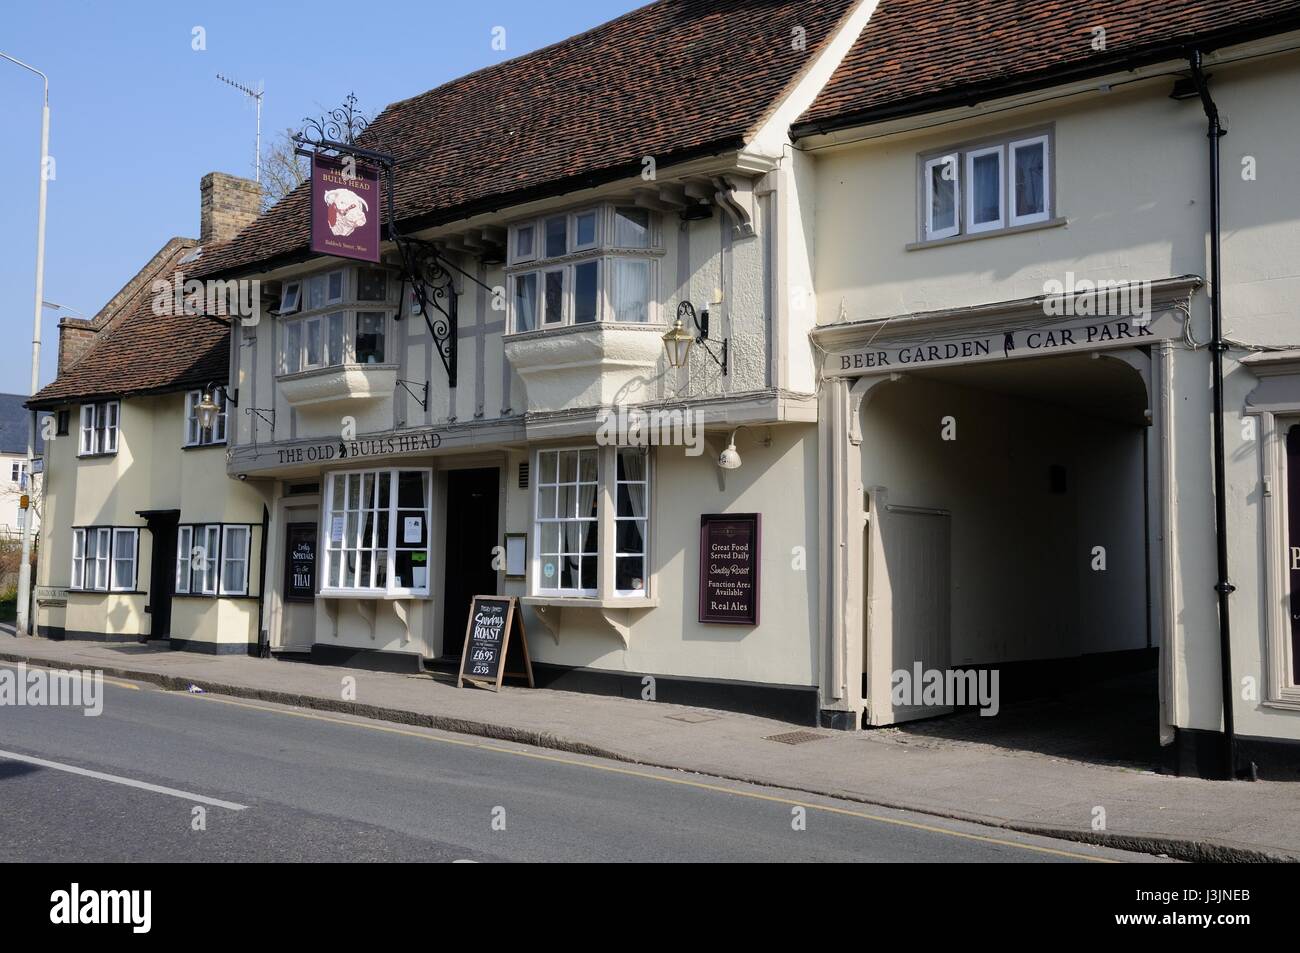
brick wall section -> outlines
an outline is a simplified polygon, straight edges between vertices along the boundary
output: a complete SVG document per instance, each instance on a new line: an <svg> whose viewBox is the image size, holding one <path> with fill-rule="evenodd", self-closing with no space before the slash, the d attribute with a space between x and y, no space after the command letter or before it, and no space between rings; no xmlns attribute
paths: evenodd
<svg viewBox="0 0 1300 953"><path fill-rule="evenodd" d="M213 171L202 178L200 187L201 197L201 212L200 243L204 245L228 241L256 219L260 211L261 187L254 181Z"/></svg>

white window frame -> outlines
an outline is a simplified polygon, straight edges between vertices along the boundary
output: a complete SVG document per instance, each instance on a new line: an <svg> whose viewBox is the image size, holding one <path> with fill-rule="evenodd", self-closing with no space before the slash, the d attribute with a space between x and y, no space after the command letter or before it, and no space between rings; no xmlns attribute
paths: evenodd
<svg viewBox="0 0 1300 953"><path fill-rule="evenodd" d="M320 307L312 309L304 299L302 308L290 318L281 321L276 359L276 377L350 367L365 367L374 365L358 363L356 345L360 313L383 314L384 355L379 364L398 363L393 351L393 320L404 303L395 299L402 287L388 273L384 300L362 301L356 297L360 285L359 268L364 266L357 266L317 273L300 279L305 297L310 282L320 278L326 283L327 295L329 278L336 273L341 274L341 296L326 300ZM308 362L308 340L310 327L318 327L321 337L321 361L313 364ZM337 315L341 323L341 334L337 355L333 351L330 342L330 319ZM292 328L296 328L296 356L291 359L289 346Z"/></svg>
<svg viewBox="0 0 1300 953"><path fill-rule="evenodd" d="M106 401L102 402L82 404L80 410L80 419L78 449L78 457L85 457L116 454L118 446L118 432L120 425L120 401Z"/></svg>
<svg viewBox="0 0 1300 953"><path fill-rule="evenodd" d="M964 167L966 176L966 231L971 234L976 234L1004 229L1007 217L1006 200L1006 181L1007 171L1005 147L1001 144L971 150L965 153ZM975 160L988 155L996 155L999 163L998 190L998 215L996 219L981 223L975 223L975 208L976 192L973 172Z"/></svg>
<svg viewBox="0 0 1300 953"><path fill-rule="evenodd" d="M541 447L534 452L531 470L533 476L532 507L534 544L533 551L532 593L539 596L578 598L592 598L598 595L605 570L604 562L606 549L601 517L604 507L604 482L608 469L603 448L588 446ZM563 528L570 523L590 524L580 539L585 540L591 528L595 529L597 544L593 558L596 566L596 588L582 588L580 562L577 587L563 587L560 583L563 577L562 571L557 571L554 585L547 585L542 567L545 527L558 524L563 538ZM564 454L579 454L575 465L575 479L581 480L581 452L593 453L596 461L595 494L596 518L541 515L539 501L544 489L554 489L558 498L561 487L591 485L583 482L569 484L558 480L562 472L557 472L555 482L548 481L541 465L542 454L557 453L557 470L562 471L561 461Z"/></svg>
<svg viewBox="0 0 1300 953"><path fill-rule="evenodd" d="M651 210L625 204L607 202L569 210L535 216L512 224L508 229L509 257L507 269L507 316L509 333L527 333L577 326L576 268L593 262L598 270L595 318L582 324L624 324L640 326L659 324L659 260L662 256L661 225L658 214ZM620 322L616 320L613 283L617 273L616 263L621 260L644 262L647 272L646 322ZM616 246L615 241L617 216L624 209L645 214L647 221L647 245ZM518 283L530 274L536 283L536 304L530 328L521 327L517 310ZM562 304L560 321L546 321L546 275L562 271ZM562 255L546 256L546 222L562 217L566 219L566 248ZM594 241L578 244L578 220L587 216L595 216ZM522 255L517 253L519 231L531 229L533 237L532 254Z"/></svg>
<svg viewBox="0 0 1300 953"><path fill-rule="evenodd" d="M287 281L283 284L280 305L278 312L281 315L288 315L296 313L301 310L303 289L303 282L299 280Z"/></svg>
<svg viewBox="0 0 1300 953"><path fill-rule="evenodd" d="M138 529L114 527L111 534L110 548L110 591L134 591L136 587L136 578L138 558ZM118 578L118 563L121 558L118 554L118 538L126 538L129 542L130 578L124 582Z"/></svg>
<svg viewBox="0 0 1300 953"><path fill-rule="evenodd" d="M527 589L531 596L561 602L568 599L608 601L612 604L653 603L655 584L653 565L655 454L645 447L645 504L643 553L624 554L643 558L642 590L622 590L617 588L618 530L618 489L621 482L635 482L618 480L618 454L620 450L634 450L639 448L608 446L572 445L536 448L532 453L530 468L533 486L530 496L531 547L527 572ZM581 519L581 522L596 524L596 588L562 587L557 584L549 585L542 572L545 525L571 522L565 517L539 517L541 492L544 487L559 486L560 468L555 483L548 482L540 460L543 453L569 453L590 450L596 454L597 466L596 519Z"/></svg>
<svg viewBox="0 0 1300 953"><path fill-rule="evenodd" d="M221 596L242 596L248 594L248 589L251 547L251 527L247 524L223 524L221 530L221 544L220 561L218 567L218 591ZM226 565L231 562L242 564L241 582L238 588L227 588L225 583ZM242 532L244 536L242 554L238 554L238 547L232 547L230 538L232 533ZM235 554L232 558L232 548Z"/></svg>
<svg viewBox="0 0 1300 953"><path fill-rule="evenodd" d="M73 528L73 544L70 589L85 592L135 592L138 572L139 546L139 529L134 527L90 526ZM130 538L130 578L123 583L116 577L116 542L119 537ZM88 545L93 538L94 543L93 552Z"/></svg>
<svg viewBox="0 0 1300 953"><path fill-rule="evenodd" d="M926 240L936 240L951 237L960 233L962 221L961 173L961 163L956 153L948 153L928 160L924 164L924 223ZM953 223L950 227L936 229L933 224L934 197L932 169L949 164L953 166Z"/></svg>
<svg viewBox="0 0 1300 953"><path fill-rule="evenodd" d="M324 474L325 489L322 507L323 577L319 595L328 598L429 598L432 588L432 546L434 535L431 521L433 490L433 470L428 467L398 467L332 470ZM338 545L333 541L332 526L336 477L346 478L356 475L364 488L365 475L372 475L377 482L381 477L389 481L387 510L388 522L388 539L383 545L376 539L373 551L371 577L377 577L377 561L381 553L386 560L385 586L332 586L334 561L343 557L339 554L361 548L359 536L356 546ZM421 514L424 522L425 587L399 587L394 584L398 551L419 552L407 545L398 543L399 525L403 520L399 513L409 513L414 507L398 507L399 474L406 472L422 474L425 493ZM363 511L384 512L372 505ZM344 510L344 530L346 534L346 510ZM358 531L365 521L358 520ZM378 488L377 483L374 491L377 502ZM376 536L379 522L376 518Z"/></svg>
<svg viewBox="0 0 1300 953"><path fill-rule="evenodd" d="M614 454L614 471L612 475L614 491L612 511L614 548L610 569L611 588L619 598L646 598L650 588L650 539L652 491L652 455L647 448L616 447ZM633 516L623 517L618 515L618 490L621 485L644 485L644 517ZM618 559L639 556L642 560L642 589L618 589ZM618 480L617 466L620 452L639 450L644 458L644 480ZM618 549L618 527L621 522L643 522L642 537L642 553L624 553Z"/></svg>
<svg viewBox="0 0 1300 953"><path fill-rule="evenodd" d="M384 364L389 362L391 320L392 314L385 303L379 302L377 307L369 308L360 306L354 311L351 324L352 330L350 355L354 364L363 367L373 366L368 362L362 363L357 352L358 343L361 331L360 324L362 315L379 315L382 322L381 336L383 343L383 352L379 360L374 364ZM344 336L345 340L345 353L349 350L347 346L348 326L345 318Z"/></svg>
<svg viewBox="0 0 1300 953"><path fill-rule="evenodd" d="M193 535L194 526L187 524L178 526L174 593L183 595L190 593L191 583Z"/></svg>
<svg viewBox="0 0 1300 953"><path fill-rule="evenodd" d="M1051 154L1050 137L1046 134L1014 140L1008 144L1006 179L1006 213L1011 227L1048 221L1052 209ZM1022 215L1016 213L1016 197L1015 184L1016 154L1019 149L1035 147L1041 145L1043 157L1043 209L1039 212Z"/></svg>
<svg viewBox="0 0 1300 953"><path fill-rule="evenodd" d="M199 390L188 391L185 396L184 447L193 447L224 445L227 441L227 410L228 406L224 388L215 388L214 398L220 408L212 428L201 428L197 408L203 397L203 391Z"/></svg>

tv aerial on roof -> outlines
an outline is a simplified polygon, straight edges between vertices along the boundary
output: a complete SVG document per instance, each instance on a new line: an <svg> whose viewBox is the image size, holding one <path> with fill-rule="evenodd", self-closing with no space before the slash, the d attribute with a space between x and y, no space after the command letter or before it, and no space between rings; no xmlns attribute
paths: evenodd
<svg viewBox="0 0 1300 953"><path fill-rule="evenodd" d="M217 72L216 78L225 84L234 88L255 102L256 108L255 170L255 179L260 185L260 168L261 164L260 147L260 136L262 101L264 94L264 84L260 80L255 88L247 86Z"/></svg>

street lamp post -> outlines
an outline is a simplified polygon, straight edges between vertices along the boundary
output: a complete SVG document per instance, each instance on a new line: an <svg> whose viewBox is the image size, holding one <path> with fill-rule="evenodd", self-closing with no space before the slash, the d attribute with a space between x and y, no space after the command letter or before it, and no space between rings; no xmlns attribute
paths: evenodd
<svg viewBox="0 0 1300 953"><path fill-rule="evenodd" d="M33 396L38 390L43 292L48 163L48 146L50 117L48 77L41 71L1 51L0 57L40 76L44 84L37 238L34 319L30 392ZM29 624L31 584L30 556L31 552L31 512L23 522L21 558L18 583L16 632L26 632ZM30 491L33 473L36 419L33 411L28 420L27 471Z"/></svg>

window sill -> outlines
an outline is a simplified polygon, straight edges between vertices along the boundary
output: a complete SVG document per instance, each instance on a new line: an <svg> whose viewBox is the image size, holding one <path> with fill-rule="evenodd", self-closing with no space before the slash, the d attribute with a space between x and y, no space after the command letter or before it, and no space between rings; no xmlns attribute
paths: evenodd
<svg viewBox="0 0 1300 953"><path fill-rule="evenodd" d="M88 453L82 454L80 452L77 456L78 459L94 459L112 457L117 456L117 451L109 451L111 452Z"/></svg>
<svg viewBox="0 0 1300 953"><path fill-rule="evenodd" d="M519 598L523 605L581 608L612 609L646 609L655 608L659 605L657 597L599 597L551 595L534 595Z"/></svg>
<svg viewBox="0 0 1300 953"><path fill-rule="evenodd" d="M427 600L431 597L427 592L422 593L413 591L392 593L366 590L336 590L323 589L316 595L322 599L382 601Z"/></svg>
<svg viewBox="0 0 1300 953"><path fill-rule="evenodd" d="M295 407L320 406L342 403L358 399L374 399L391 397L396 389L398 364L350 364L320 368L277 376L277 381L286 400Z"/></svg>
<svg viewBox="0 0 1300 953"><path fill-rule="evenodd" d="M915 251L1010 235L1066 226L1068 222L1067 218L1059 216L1045 221L981 232L961 234L941 239L913 242L904 246L905 251Z"/></svg>

